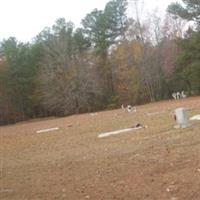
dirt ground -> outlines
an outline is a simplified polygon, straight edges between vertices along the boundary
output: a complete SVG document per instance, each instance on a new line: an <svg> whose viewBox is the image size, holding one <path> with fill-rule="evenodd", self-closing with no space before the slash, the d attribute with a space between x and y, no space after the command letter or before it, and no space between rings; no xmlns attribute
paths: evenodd
<svg viewBox="0 0 200 200"><path fill-rule="evenodd" d="M100 112L96 115L86 114L78 115L62 118L53 118L29 121L9 126L4 126L0 127L0 137L1 135L0 148L1 167L0 176L0 200L83 200L87 199L96 200L200 200L200 121L192 122L192 126L186 129L174 129L173 112L175 108L184 106L189 109L188 115L200 114L200 97L187 98L189 99L166 101L139 106L136 113L130 113L124 112L120 109L111 111ZM134 123L140 123L149 127L148 128L121 134L101 139L97 137L99 133L131 127ZM45 133L35 133L39 130L54 127L59 127L59 130Z"/></svg>

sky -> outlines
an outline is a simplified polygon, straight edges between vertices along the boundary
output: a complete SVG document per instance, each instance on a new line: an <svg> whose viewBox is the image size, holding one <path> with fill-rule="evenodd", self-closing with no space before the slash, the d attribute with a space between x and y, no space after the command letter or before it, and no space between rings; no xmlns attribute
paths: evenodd
<svg viewBox="0 0 200 200"><path fill-rule="evenodd" d="M9 37L12 36L16 37L19 41L27 42L32 40L34 36L41 32L45 27L51 27L54 23L57 18L64 17L68 21L72 21L76 26L76 27L80 26L80 21L84 18L86 14L91 12L94 8L103 9L106 4L110 0L0 0L0 7L1 5L0 14L0 41ZM168 5L176 0L137 0L140 2L144 1L143 9L140 9L145 13L157 9L162 14L164 13ZM130 15L133 11L131 6L129 12ZM141 2L139 5L141 6ZM128 1L134 1L130 0Z"/></svg>

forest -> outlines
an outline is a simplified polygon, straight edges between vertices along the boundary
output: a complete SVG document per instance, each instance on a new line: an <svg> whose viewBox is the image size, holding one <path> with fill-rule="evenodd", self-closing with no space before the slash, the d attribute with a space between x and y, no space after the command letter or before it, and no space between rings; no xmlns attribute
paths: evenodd
<svg viewBox="0 0 200 200"><path fill-rule="evenodd" d="M80 28L76 28L72 22L68 22L63 18L57 19L54 25L43 30L30 43L20 42L14 36L0 42L0 125L9 124L33 118L52 116L65 116L73 114L118 108L121 104L128 105L137 105L172 98L172 92L183 91L189 96L200 95L200 1L188 0L183 0L179 3L173 3L168 6L166 15L163 19L154 13L145 19L139 17L137 5L133 9L136 15L136 19L130 18L127 14L129 3L125 0L110 0L103 10L95 9L82 20Z"/></svg>

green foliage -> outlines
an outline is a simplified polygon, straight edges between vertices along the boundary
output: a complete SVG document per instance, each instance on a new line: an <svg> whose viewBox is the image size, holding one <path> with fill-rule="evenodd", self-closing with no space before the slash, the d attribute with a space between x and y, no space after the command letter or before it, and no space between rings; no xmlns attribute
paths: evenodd
<svg viewBox="0 0 200 200"><path fill-rule="evenodd" d="M106 54L109 47L114 44L118 42L118 40L125 37L125 29L126 31L128 21L126 16L127 2L126 0L113 0L108 3L103 11L99 10L96 9L87 15L82 21L82 26L83 24L85 34L90 38L92 44L95 48L97 54Z"/></svg>
<svg viewBox="0 0 200 200"><path fill-rule="evenodd" d="M184 39L179 39L178 44L182 51L177 61L177 67L174 75L179 82L181 81L187 88L189 93L193 92L194 90L196 94L200 92L199 87L200 89L200 32L194 32L189 35L189 37Z"/></svg>
<svg viewBox="0 0 200 200"><path fill-rule="evenodd" d="M34 92L36 85L36 79L39 60L39 47L33 45L20 43L14 38L10 38L2 42L2 51L5 56L8 68L7 70L6 89L8 96L13 97L12 102L14 106L18 112L22 113L26 116L32 116L34 109L33 104L35 104L31 98Z"/></svg>
<svg viewBox="0 0 200 200"><path fill-rule="evenodd" d="M168 8L168 12L172 13L173 15L178 16L186 20L193 21L195 21L199 27L200 25L200 5L199 0L182 0L182 3L172 3Z"/></svg>
<svg viewBox="0 0 200 200"><path fill-rule="evenodd" d="M84 30L80 28L76 29L76 30L74 34L74 41L75 49L80 53L84 52L86 50L91 46L91 41L90 43L89 39L84 36Z"/></svg>
<svg viewBox="0 0 200 200"><path fill-rule="evenodd" d="M86 16L82 21L82 22L86 36L90 39L92 44L95 48L97 54L105 54L109 46L109 44L107 40L106 29L107 29L105 21L105 16L103 13L103 11L100 11L96 9Z"/></svg>
<svg viewBox="0 0 200 200"><path fill-rule="evenodd" d="M200 93L200 54L200 32L198 31L200 27L200 4L198 0L182 0L182 4L178 3L173 3L168 7L168 11L174 15L182 18L189 21L193 21L196 22L197 26L197 32L193 31L190 28L185 38L183 39L179 39L178 42L178 46L179 46L181 50L181 54L178 59L177 62L177 66L174 75L175 82L182 85L182 87L186 87L189 93Z"/></svg>
<svg viewBox="0 0 200 200"><path fill-rule="evenodd" d="M126 14L126 12L128 4L126 0L115 0L108 2L106 6L104 11L105 19L105 23L107 23L107 35L109 36L111 45L118 42L118 40L125 39L125 31L127 30L128 20Z"/></svg>

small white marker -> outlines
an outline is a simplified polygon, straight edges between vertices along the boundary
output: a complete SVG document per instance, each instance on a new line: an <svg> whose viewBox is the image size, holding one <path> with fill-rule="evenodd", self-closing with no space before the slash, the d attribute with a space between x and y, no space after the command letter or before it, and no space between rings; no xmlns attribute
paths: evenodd
<svg viewBox="0 0 200 200"><path fill-rule="evenodd" d="M53 131L59 130L59 128L57 127L53 128L45 129L37 131L35 132L37 133L43 133Z"/></svg>

